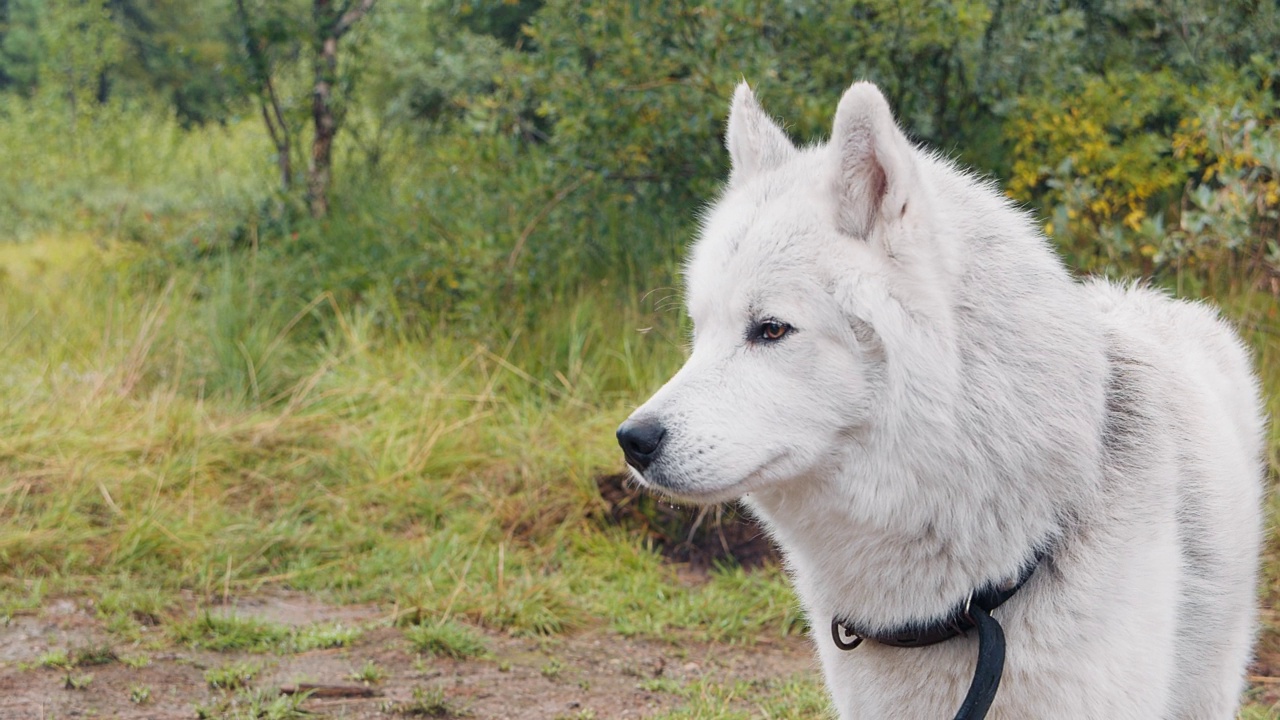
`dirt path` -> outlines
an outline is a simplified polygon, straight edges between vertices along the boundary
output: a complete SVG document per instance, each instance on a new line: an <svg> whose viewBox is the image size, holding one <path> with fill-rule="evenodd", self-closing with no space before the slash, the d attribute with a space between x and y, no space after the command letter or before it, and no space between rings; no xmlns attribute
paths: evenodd
<svg viewBox="0 0 1280 720"><path fill-rule="evenodd" d="M681 695L663 690L705 678L720 683L776 680L815 670L806 642L797 638L766 642L747 648L697 643L673 644L626 639L606 631L590 631L553 639L520 639L492 633L485 637L490 652L484 659L461 661L415 654L400 630L377 622L386 616L385 608L325 606L296 594L240 602L233 613L293 626L338 621L349 627L367 623L373 627L347 647L292 654L199 651L166 643L122 643L113 640L90 610L68 599L49 603L40 614L16 616L0 629L0 718L16 720L83 717L104 718L192 719L202 707L210 718L246 712L252 701L281 703L279 689L307 683L324 687L301 707L320 716L355 718L463 715L474 718L644 718L681 706ZM246 690L228 691L211 688L205 674L237 664L259 669ZM42 666L41 659L60 649L83 661L72 669ZM371 684L352 678L363 668L374 668L381 677Z"/></svg>

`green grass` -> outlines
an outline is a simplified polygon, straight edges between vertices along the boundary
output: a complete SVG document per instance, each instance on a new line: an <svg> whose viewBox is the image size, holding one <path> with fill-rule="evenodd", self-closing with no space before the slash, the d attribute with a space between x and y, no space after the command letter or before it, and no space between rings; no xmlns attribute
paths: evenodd
<svg viewBox="0 0 1280 720"><path fill-rule="evenodd" d="M263 670L260 665L243 662L235 662L207 670L204 674L204 678L210 689L233 691L249 687L254 678Z"/></svg>
<svg viewBox="0 0 1280 720"><path fill-rule="evenodd" d="M366 660L361 667L353 670L347 677L352 680L367 685L376 685L386 678L387 674L386 670L371 660Z"/></svg>
<svg viewBox="0 0 1280 720"><path fill-rule="evenodd" d="M74 665L68 652L64 649L53 649L39 656L36 661L39 666L52 669L71 669Z"/></svg>
<svg viewBox="0 0 1280 720"><path fill-rule="evenodd" d="M415 651L429 655L448 657L459 660L464 660L484 656L487 652L487 648L483 640L473 631L455 622L446 621L441 623L433 624L413 625L406 628L404 632L406 638Z"/></svg>
<svg viewBox="0 0 1280 720"><path fill-rule="evenodd" d="M139 624L163 619L177 641L212 648L265 648L278 642L283 630L208 614L182 620L177 593L188 590L210 602L282 584L341 600L398 603L429 623L446 616L513 633L546 634L604 621L629 634L656 634L679 628L709 638L747 637L765 628L795 627L795 604L780 572L720 571L703 587L687 587L638 539L603 524L593 477L619 468L611 431L636 396L657 386L680 362L678 315L604 304L603 297L584 293L545 313L543 326L492 345L465 339L389 336L365 313L327 300L259 301L253 265L233 269L217 264L155 288L128 280L129 248L69 254L70 259L0 281L5 370L0 377L1 548L8 570L0 581L6 598L30 597L30 608L46 593L88 593L103 600L100 610L124 636ZM0 264L22 266L38 246L0 246ZM645 343L634 331L654 327Z"/></svg>
<svg viewBox="0 0 1280 720"><path fill-rule="evenodd" d="M656 689L677 694L686 700L679 709L656 716L658 720L747 720L751 718L810 720L835 717L820 677L809 675L774 680L724 683L701 679L685 685L667 683Z"/></svg>
<svg viewBox="0 0 1280 720"><path fill-rule="evenodd" d="M365 633L362 628L345 626L340 623L333 623L307 626L299 629L293 635L293 649L298 652L303 652L319 649L329 649L347 647L358 640Z"/></svg>
<svg viewBox="0 0 1280 720"><path fill-rule="evenodd" d="M210 242L236 212L252 207L273 184L271 163L261 161L271 148L261 124L254 118L200 128L183 128L172 116L118 103L75 115L55 93L26 99L10 94L0 95L0 155L7 159L0 167L0 226L6 230L4 240L30 240L51 231L105 233L127 241L196 246Z"/></svg>
<svg viewBox="0 0 1280 720"><path fill-rule="evenodd" d="M129 686L129 698L134 704L143 705L150 703L152 698L152 694L149 686L138 684Z"/></svg>
<svg viewBox="0 0 1280 720"><path fill-rule="evenodd" d="M472 626L519 635L549 635L596 627L640 637L748 643L805 629L782 570L717 569L705 583L687 583L640 538L606 523L593 479L621 468L612 428L682 363L686 330L672 291L628 292L626 282L641 260L670 269L672 257L625 255L626 232L603 231L594 255L562 255L551 234L590 237L603 228L678 239L688 221L613 205L565 204L544 217L545 231L531 234L520 274L505 272L509 243L546 205L536 188L557 186L547 168L517 164L511 177L457 177L448 167L510 160L476 156L494 149L445 149L431 168L396 167L396 201L351 208L323 225L300 223L294 235L269 216L243 221L260 248L217 254L268 176L247 160L262 144L247 125L183 135L166 126L110 125L106 149L77 166L72 155L34 156L18 141L50 131L38 113L0 134L0 155L17 159L0 170L0 191L13 191L17 241L0 246L0 617L36 611L53 595L91 596L114 637L130 642L156 637L211 650L282 652L351 645L361 629L322 625L297 630L209 611L231 598L275 588L319 594L328 601L396 605L408 641L420 652L471 658L485 652ZM826 712L817 679L756 686L693 684L677 717L819 716ZM1212 292L1256 349L1271 415L1280 414L1280 303L1235 281ZM243 692L201 712L287 717L297 706ZM539 275L562 263L586 263L616 259L623 279L573 282ZM1271 538L1261 592L1268 608L1280 597L1280 554ZM160 155L125 161L142 137L167 137ZM1280 653L1280 634L1267 624L1260 652ZM1270 465L1280 464L1280 429L1271 427ZM201 143L226 162L222 170L200 157ZM1241 717L1273 716L1253 705ZM66 652L48 665L74 666ZM125 180L117 197L109 178Z"/></svg>
<svg viewBox="0 0 1280 720"><path fill-rule="evenodd" d="M195 705L195 715L198 720L305 720L313 715L301 707L308 697L306 693L291 695L280 695L270 690L257 690L250 688L243 688L237 692L219 697L209 704Z"/></svg>
<svg viewBox="0 0 1280 720"><path fill-rule="evenodd" d="M85 690L92 684L94 677L92 674L84 673L76 673L69 671L65 674L63 686L65 690Z"/></svg>
<svg viewBox="0 0 1280 720"><path fill-rule="evenodd" d="M441 688L414 687L410 701L384 703L382 709L385 714L396 716L438 718L460 718L469 717L471 713L456 701L446 696Z"/></svg>
<svg viewBox="0 0 1280 720"><path fill-rule="evenodd" d="M173 639L177 642L191 647L219 651L271 652L281 646L289 637L289 631L281 626L252 619L229 616L214 615L207 612L187 620L173 623L170 628Z"/></svg>

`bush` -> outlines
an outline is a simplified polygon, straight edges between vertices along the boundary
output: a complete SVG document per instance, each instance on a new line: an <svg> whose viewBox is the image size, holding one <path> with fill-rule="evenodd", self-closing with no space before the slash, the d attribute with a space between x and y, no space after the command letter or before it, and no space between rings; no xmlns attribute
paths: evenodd
<svg viewBox="0 0 1280 720"><path fill-rule="evenodd" d="M1048 219L1044 230L1058 241L1073 266L1089 271L1158 273L1220 263L1229 256L1272 265L1277 258L1275 246L1278 105L1272 88L1280 65L1256 58L1244 74L1219 66L1212 82L1190 88L1171 72L1115 73L1086 80L1080 92L1058 96L1023 97L1007 131L1014 148L1013 168L1007 191L1016 199L1039 207Z"/></svg>

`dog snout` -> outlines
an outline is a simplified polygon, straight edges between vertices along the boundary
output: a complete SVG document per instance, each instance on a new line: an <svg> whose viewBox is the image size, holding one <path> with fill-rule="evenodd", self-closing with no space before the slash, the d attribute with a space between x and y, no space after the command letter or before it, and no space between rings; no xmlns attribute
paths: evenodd
<svg viewBox="0 0 1280 720"><path fill-rule="evenodd" d="M666 433L665 427L658 421L651 419L629 419L619 426L616 434L619 444L623 450L627 463L638 471L642 472L649 467L659 452Z"/></svg>

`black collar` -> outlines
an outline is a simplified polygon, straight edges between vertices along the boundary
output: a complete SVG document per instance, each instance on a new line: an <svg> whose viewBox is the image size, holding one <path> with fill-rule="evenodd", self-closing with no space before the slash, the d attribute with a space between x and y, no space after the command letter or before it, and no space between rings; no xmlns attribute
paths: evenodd
<svg viewBox="0 0 1280 720"><path fill-rule="evenodd" d="M831 628L834 642L841 650L853 650L865 639L889 646L912 648L933 645L963 634L977 626L968 609L975 605L989 612L1000 606L1009 599L1028 581L1045 557L1045 553L1038 552L1032 562L1025 566L1014 583L1003 587L989 584L973 592L970 597L955 606L946 616L929 621L909 623L882 633L872 633L858 628L851 622L833 616Z"/></svg>
<svg viewBox="0 0 1280 720"><path fill-rule="evenodd" d="M1002 628L989 612L1008 600L1027 582L1046 556L1045 551L1039 551L1031 563L1024 567L1015 583L1002 587L990 584L972 593L969 598L941 619L920 623L914 623L877 635L860 631L847 621L833 618L831 628L834 643L842 650L853 650L866 638L887 645L910 648L922 647L942 642L976 628L979 636L978 658L973 679L955 720L980 720L986 716L998 689L1004 665L1005 641ZM842 629L851 639L842 638Z"/></svg>

